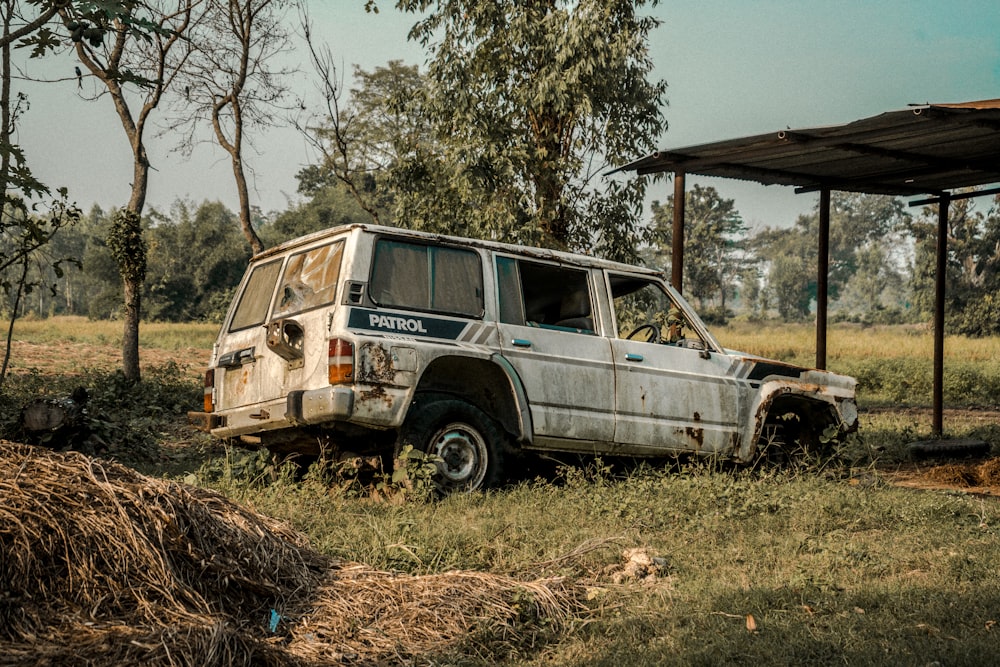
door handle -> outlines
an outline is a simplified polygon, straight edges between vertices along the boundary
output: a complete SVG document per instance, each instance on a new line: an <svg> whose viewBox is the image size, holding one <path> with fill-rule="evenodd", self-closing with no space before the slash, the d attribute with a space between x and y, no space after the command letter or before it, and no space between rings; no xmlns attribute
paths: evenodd
<svg viewBox="0 0 1000 667"><path fill-rule="evenodd" d="M515 347L519 347L528 348L532 347L532 344L530 340L515 338L511 342Z"/></svg>
<svg viewBox="0 0 1000 667"><path fill-rule="evenodd" d="M227 353L221 356L217 364L219 367L230 368L239 367L248 363L252 363L256 360L254 347L247 348Z"/></svg>
<svg viewBox="0 0 1000 667"><path fill-rule="evenodd" d="M625 356L626 361L642 362L645 358L641 355L636 353L626 353Z"/></svg>

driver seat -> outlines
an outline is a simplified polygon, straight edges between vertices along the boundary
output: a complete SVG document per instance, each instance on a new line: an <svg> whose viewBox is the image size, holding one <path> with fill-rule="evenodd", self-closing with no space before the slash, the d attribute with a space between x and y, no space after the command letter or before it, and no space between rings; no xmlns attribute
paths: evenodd
<svg viewBox="0 0 1000 667"><path fill-rule="evenodd" d="M577 329L585 333L594 334L594 324L591 315L590 299L587 290L575 290L564 295L560 306L559 319L555 322L555 326Z"/></svg>

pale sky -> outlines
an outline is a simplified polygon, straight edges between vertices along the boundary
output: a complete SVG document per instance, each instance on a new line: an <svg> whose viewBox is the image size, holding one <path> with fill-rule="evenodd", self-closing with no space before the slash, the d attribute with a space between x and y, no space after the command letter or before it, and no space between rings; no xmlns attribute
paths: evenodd
<svg viewBox="0 0 1000 667"><path fill-rule="evenodd" d="M662 19L649 41L656 77L668 82L664 113L670 128L657 142L661 148L672 148L780 130L839 124L918 103L941 103L1000 98L1000 2L990 0L667 0L642 12ZM66 79L57 83L25 86L32 106L20 123L17 136L36 176L52 187L68 186L71 198L86 211L94 202L109 210L128 201L132 156L108 97L90 102L79 96L71 58L65 56L27 65L32 75ZM405 37L415 17L397 12L390 0L380 0L380 14L366 14L363 0L311 1L315 33L325 40L348 74L355 63L368 70L394 59L423 66L427 54ZM238 205L227 154L206 144L189 160L172 151L172 139L149 134L148 151L152 166L147 206L166 211L176 199L219 200L235 211ZM292 130L274 130L257 140L258 153L244 156L253 171L251 201L266 211L284 210L296 197L296 171L316 159L308 144ZM734 202L750 226L784 226L815 205L815 195L794 195L791 188L689 178L713 186ZM287 54L293 64L309 70L304 50ZM670 184L660 184L650 198L663 200L672 192ZM96 90L94 80L84 80L84 92ZM297 92L312 94L309 84L301 83Z"/></svg>

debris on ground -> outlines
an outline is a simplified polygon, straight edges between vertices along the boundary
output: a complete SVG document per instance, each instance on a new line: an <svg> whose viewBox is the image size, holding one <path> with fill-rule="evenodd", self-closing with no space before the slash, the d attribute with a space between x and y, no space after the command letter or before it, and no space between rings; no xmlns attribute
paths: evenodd
<svg viewBox="0 0 1000 667"><path fill-rule="evenodd" d="M37 398L22 406L20 414L20 426L25 442L58 450L71 449L92 455L107 448L106 443L96 434L92 433L88 412L89 392L83 386L75 388L68 396Z"/></svg>
<svg viewBox="0 0 1000 667"><path fill-rule="evenodd" d="M907 488L930 490L950 490L992 496L1000 496L1000 456L987 459L929 465L912 464L901 466L894 470L884 470L879 473L889 484Z"/></svg>
<svg viewBox="0 0 1000 667"><path fill-rule="evenodd" d="M377 571L361 564L338 562L310 548L305 538L288 526L233 503L215 492L166 480L148 478L127 467L81 455L0 441L0 644L0 666L28 664L259 665L400 664L435 662L465 652L497 658L523 646L538 645L580 611L581 589L566 579L522 581L482 572L452 572L418 577Z"/></svg>
<svg viewBox="0 0 1000 667"><path fill-rule="evenodd" d="M624 550L622 554L622 564L607 567L605 573L615 585L631 582L653 583L659 578L665 576L669 573L669 562L664 558L651 555L645 548L630 548Z"/></svg>
<svg viewBox="0 0 1000 667"><path fill-rule="evenodd" d="M962 488L977 487L991 487L1000 485L1000 458L992 458L974 465L962 464L950 464L936 466L928 471L926 476L930 481Z"/></svg>

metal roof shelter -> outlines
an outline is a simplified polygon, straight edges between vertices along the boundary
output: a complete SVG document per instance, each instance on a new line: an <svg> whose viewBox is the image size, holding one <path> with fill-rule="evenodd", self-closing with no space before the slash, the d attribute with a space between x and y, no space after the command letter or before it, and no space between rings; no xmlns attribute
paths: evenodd
<svg viewBox="0 0 1000 667"><path fill-rule="evenodd" d="M943 339L948 209L951 200L1000 193L1000 186L970 193L954 193L956 189L1000 183L1000 99L952 104L922 104L835 126L780 130L776 132L657 152L618 169L644 174L670 171L674 174L674 218L672 282L680 290L683 274L683 237L685 174L754 181L762 184L795 186L795 193L820 192L820 230L818 242L817 367L825 369L829 251L830 192L834 190L900 196L929 196L909 203L913 205L939 204L934 335L934 432L939 436L942 428Z"/></svg>

